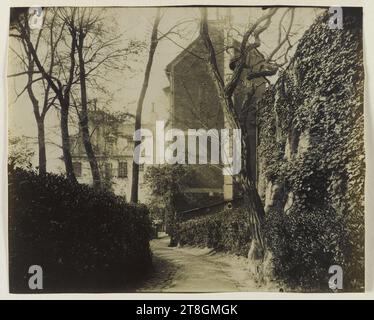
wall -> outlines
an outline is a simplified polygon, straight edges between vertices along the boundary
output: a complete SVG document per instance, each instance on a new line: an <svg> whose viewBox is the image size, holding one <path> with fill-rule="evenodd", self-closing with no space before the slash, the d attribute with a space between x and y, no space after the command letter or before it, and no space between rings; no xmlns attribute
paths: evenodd
<svg viewBox="0 0 374 320"><path fill-rule="evenodd" d="M214 82L209 73L209 69L204 58L206 54L206 50L202 39L198 37L190 46L172 61L167 68L170 80L171 128L180 129L186 132L189 129L215 129L219 130L224 128L224 116L218 95L213 93L217 90ZM179 210L183 211L187 209L206 205L223 199L223 188L224 182L222 173L222 169L219 165L201 164L189 165L195 173L193 174L188 186L187 192L191 201L187 204L179 203ZM215 22L211 21L209 25L212 41L217 51L217 62L223 73L224 44L223 29L220 21ZM208 163L210 159L210 145L208 141L207 149ZM198 142L196 148L198 159L199 144ZM186 150L186 160L188 155L188 150Z"/></svg>
<svg viewBox="0 0 374 320"><path fill-rule="evenodd" d="M345 258L351 275L363 284L364 254L364 191L365 163L363 129L364 124L363 111L364 73L363 66L361 13L360 9L344 11L344 25L342 30L329 28L327 14L318 19L304 35L300 41L288 68L280 75L276 84L269 89L258 106L259 114L259 142L258 146L259 172L259 191L265 205L266 214L273 210L281 214L291 214L295 208L306 210L321 208L344 217L351 244L345 248Z"/></svg>

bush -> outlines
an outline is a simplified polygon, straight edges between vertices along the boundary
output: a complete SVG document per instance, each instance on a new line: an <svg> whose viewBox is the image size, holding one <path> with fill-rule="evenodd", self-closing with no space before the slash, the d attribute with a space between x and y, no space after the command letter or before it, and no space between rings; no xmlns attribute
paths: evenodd
<svg viewBox="0 0 374 320"><path fill-rule="evenodd" d="M40 265L43 270L43 283L45 292L60 292L109 291L122 290L130 286L145 273L152 263L149 242L151 232L148 211L145 206L128 204L121 198L107 191L97 191L86 185L72 184L65 177L51 174L42 177L33 172L17 169L9 173L9 245L10 267L10 287L12 292L28 292L28 268L32 265Z"/></svg>
<svg viewBox="0 0 374 320"><path fill-rule="evenodd" d="M343 217L337 215L331 210L318 208L306 210L295 207L290 209L289 214L280 214L278 211L272 210L266 215L265 232L268 235L267 240L267 244L273 255L274 272L276 277L285 282L292 288L300 287L304 290L328 290L328 281L330 276L328 273L329 267L333 265L340 265L345 271L344 250L347 246L345 234Z"/></svg>
<svg viewBox="0 0 374 320"><path fill-rule="evenodd" d="M233 210L226 210L219 213L189 220L179 224L179 240L181 245L193 245L213 248L219 251L223 251L233 253L239 255L247 256L251 239L249 225L248 216L243 209L238 208Z"/></svg>

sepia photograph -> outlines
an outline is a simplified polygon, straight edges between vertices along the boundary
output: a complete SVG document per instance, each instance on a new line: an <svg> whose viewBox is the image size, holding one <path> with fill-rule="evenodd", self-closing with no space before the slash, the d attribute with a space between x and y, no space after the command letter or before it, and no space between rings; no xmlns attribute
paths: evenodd
<svg viewBox="0 0 374 320"><path fill-rule="evenodd" d="M50 7L10 7L10 14L6 76L8 101L8 154L7 158L9 291L14 294L67 293L195 293L262 292L330 293L365 291L365 183L363 7L261 6L200 6L90 7L82 6Z"/></svg>

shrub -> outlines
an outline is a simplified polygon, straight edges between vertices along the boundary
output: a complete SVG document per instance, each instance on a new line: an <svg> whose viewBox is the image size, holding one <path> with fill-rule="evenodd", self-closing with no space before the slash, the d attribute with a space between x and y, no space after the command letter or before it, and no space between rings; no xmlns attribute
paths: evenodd
<svg viewBox="0 0 374 320"><path fill-rule="evenodd" d="M216 249L216 250L228 252L240 255L247 256L251 239L248 218L244 210L239 208L232 210L226 210L219 213L193 219L183 222L179 224L179 240L181 245L193 245L207 247Z"/></svg>
<svg viewBox="0 0 374 320"><path fill-rule="evenodd" d="M333 265L341 265L344 271L345 264L344 257L344 250L347 246L345 234L343 217L337 215L332 210L316 208L312 209L298 208L296 205L295 208L291 208L288 214L280 214L277 210L272 210L266 215L265 232L268 235L267 240L267 244L273 255L274 274L277 278L286 282L291 288L300 287L304 290L328 290L328 280L330 276L328 272L329 267Z"/></svg>
<svg viewBox="0 0 374 320"><path fill-rule="evenodd" d="M28 292L29 265L39 265L43 268L44 292L74 292L116 290L123 290L141 277L151 265L151 255L149 246L150 226L148 211L145 206L128 204L121 198L107 191L97 191L86 185L72 184L65 177L51 174L43 176L20 169L9 172L9 245L10 267L10 287L12 292Z"/></svg>

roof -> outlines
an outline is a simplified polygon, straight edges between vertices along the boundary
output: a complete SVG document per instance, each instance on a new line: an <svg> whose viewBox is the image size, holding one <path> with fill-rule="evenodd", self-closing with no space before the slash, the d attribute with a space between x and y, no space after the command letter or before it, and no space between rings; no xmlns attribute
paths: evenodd
<svg viewBox="0 0 374 320"><path fill-rule="evenodd" d="M193 50L196 45L199 41L201 37L200 36L200 35L188 45L187 48L183 49L170 63L166 66L165 71L168 77L170 76L168 74L171 70L171 66L178 63L180 61L188 54L191 54L189 53L194 51Z"/></svg>
<svg viewBox="0 0 374 320"><path fill-rule="evenodd" d="M200 35L194 40L184 49L165 67L165 72L169 80L170 80L169 72L170 74L172 67L172 66L178 64L185 56L189 54L194 53L195 48L199 43L200 39L201 41L201 37ZM220 24L218 24L222 21L218 21L214 20L214 21L207 22L210 23L210 28L212 29L216 29L213 31L219 32ZM256 48L254 49L256 50L251 50L251 53L255 53L256 56L261 58L261 59L265 60L265 58L263 54ZM240 49L241 42L235 39L233 39L233 45L236 49ZM168 87L167 87L163 89L167 94Z"/></svg>
<svg viewBox="0 0 374 320"><path fill-rule="evenodd" d="M106 111L102 109L98 109L94 110L89 110L88 113L89 121L92 123L116 123L120 124L125 123L134 123L134 118L127 113L125 112L113 112L113 113Z"/></svg>
<svg viewBox="0 0 374 320"><path fill-rule="evenodd" d="M165 71L168 77L170 76L168 74L171 70L171 66L176 64L180 61L188 54L194 53L193 51L201 39L202 38L199 34L195 40L194 40L176 56L170 63L166 66ZM208 23L210 30L216 33L219 32L223 31L222 25L222 21L220 20L209 20Z"/></svg>

